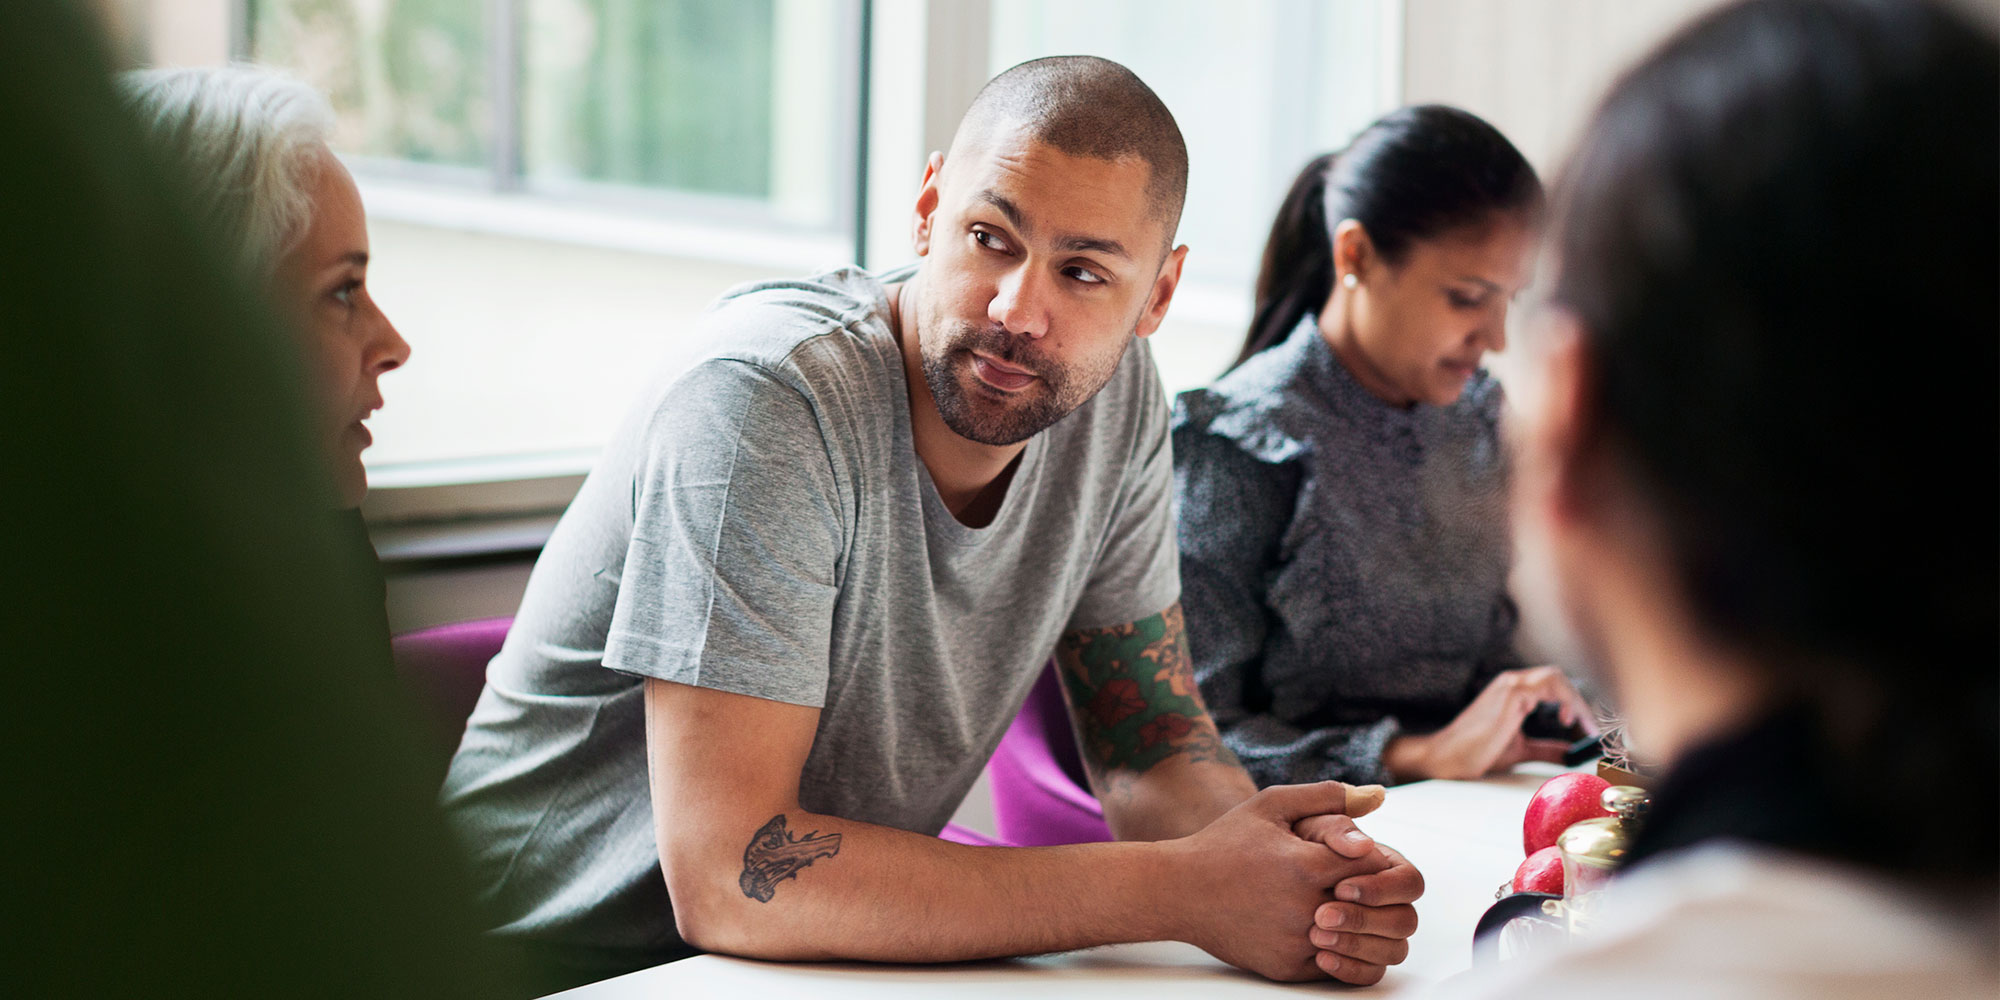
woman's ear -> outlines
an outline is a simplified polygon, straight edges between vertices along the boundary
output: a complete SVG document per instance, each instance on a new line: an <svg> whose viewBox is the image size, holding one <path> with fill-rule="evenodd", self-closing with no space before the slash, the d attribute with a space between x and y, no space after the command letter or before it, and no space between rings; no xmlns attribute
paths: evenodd
<svg viewBox="0 0 2000 1000"><path fill-rule="evenodd" d="M1336 284L1348 287L1369 280L1370 272L1378 258L1369 236L1360 221L1349 218L1341 221L1334 229L1332 242Z"/></svg>

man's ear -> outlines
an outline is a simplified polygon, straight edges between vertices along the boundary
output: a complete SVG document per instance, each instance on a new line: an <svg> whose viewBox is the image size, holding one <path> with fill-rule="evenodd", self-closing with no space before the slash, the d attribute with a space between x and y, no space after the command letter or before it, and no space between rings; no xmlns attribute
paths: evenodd
<svg viewBox="0 0 2000 1000"><path fill-rule="evenodd" d="M1161 268L1151 290L1149 299L1133 332L1141 338L1149 336L1156 331L1164 320L1181 276L1188 249L1184 244L1171 251Z"/></svg>
<svg viewBox="0 0 2000 1000"><path fill-rule="evenodd" d="M944 160L944 153L934 150L928 156L919 193L914 208L912 220L912 246L917 256L926 256L930 247L932 222L940 201L940 193L938 187L939 177Z"/></svg>

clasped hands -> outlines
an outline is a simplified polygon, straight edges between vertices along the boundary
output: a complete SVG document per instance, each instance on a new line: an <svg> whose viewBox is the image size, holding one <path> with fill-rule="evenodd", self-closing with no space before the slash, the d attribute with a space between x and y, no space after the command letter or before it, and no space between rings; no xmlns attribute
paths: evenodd
<svg viewBox="0 0 2000 1000"><path fill-rule="evenodd" d="M1345 813L1310 816L1295 822L1292 829L1299 838L1321 844L1351 864L1351 872L1332 887L1333 900L1318 905L1308 939L1317 950L1315 965L1328 976L1357 985L1378 983L1388 966L1401 963L1408 955L1408 939L1418 926L1414 903L1425 889L1422 874L1397 851L1374 841L1354 825L1353 818L1372 811L1382 803L1386 792L1379 785L1348 789Z"/></svg>
<svg viewBox="0 0 2000 1000"><path fill-rule="evenodd" d="M1372 985L1408 956L1408 939L1418 926L1414 902L1424 892L1423 876L1401 854L1372 840L1352 820L1380 806L1386 793L1378 786L1352 787L1336 782L1267 787L1186 840L1210 862L1194 868L1200 911L1186 938L1224 961L1275 980L1298 981L1327 977L1358 985Z"/></svg>

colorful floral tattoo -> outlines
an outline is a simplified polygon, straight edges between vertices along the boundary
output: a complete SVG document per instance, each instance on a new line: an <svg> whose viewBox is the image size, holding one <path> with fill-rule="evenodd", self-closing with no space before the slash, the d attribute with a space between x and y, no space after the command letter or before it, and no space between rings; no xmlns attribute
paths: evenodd
<svg viewBox="0 0 2000 1000"><path fill-rule="evenodd" d="M1173 756L1184 756L1189 762L1216 761L1236 765L1236 758L1223 745L1196 688L1179 604L1159 614L1131 624L1068 633L1057 646L1056 663L1077 727L1087 769L1100 795Z"/></svg>

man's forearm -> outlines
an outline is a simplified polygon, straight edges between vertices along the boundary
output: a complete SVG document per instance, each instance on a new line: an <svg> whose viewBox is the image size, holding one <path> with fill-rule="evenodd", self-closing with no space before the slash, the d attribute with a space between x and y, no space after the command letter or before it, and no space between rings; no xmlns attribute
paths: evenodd
<svg viewBox="0 0 2000 1000"><path fill-rule="evenodd" d="M1191 866L1183 863L1184 850L1175 844L1097 844L1039 848L985 848L965 846L885 827L794 810L759 822L742 823L740 857L721 858L700 849L665 852L670 895L682 936L699 948L753 957L782 960L957 961L1058 951L1122 942L1183 938L1176 914L1185 911Z"/></svg>
<svg viewBox="0 0 2000 1000"><path fill-rule="evenodd" d="M1160 840L1191 834L1256 792L1255 785L1228 750L1198 693L1188 653L1181 609L1177 603L1156 615L1133 624L1068 633L1058 647L1056 661L1080 739L1083 760L1111 831L1122 840Z"/></svg>
<svg viewBox="0 0 2000 1000"><path fill-rule="evenodd" d="M1156 841L1188 836L1256 793L1256 786L1246 772L1232 760L1213 760L1197 763L1179 760L1159 764L1141 776L1107 775L1100 795L1108 827L1122 841Z"/></svg>

